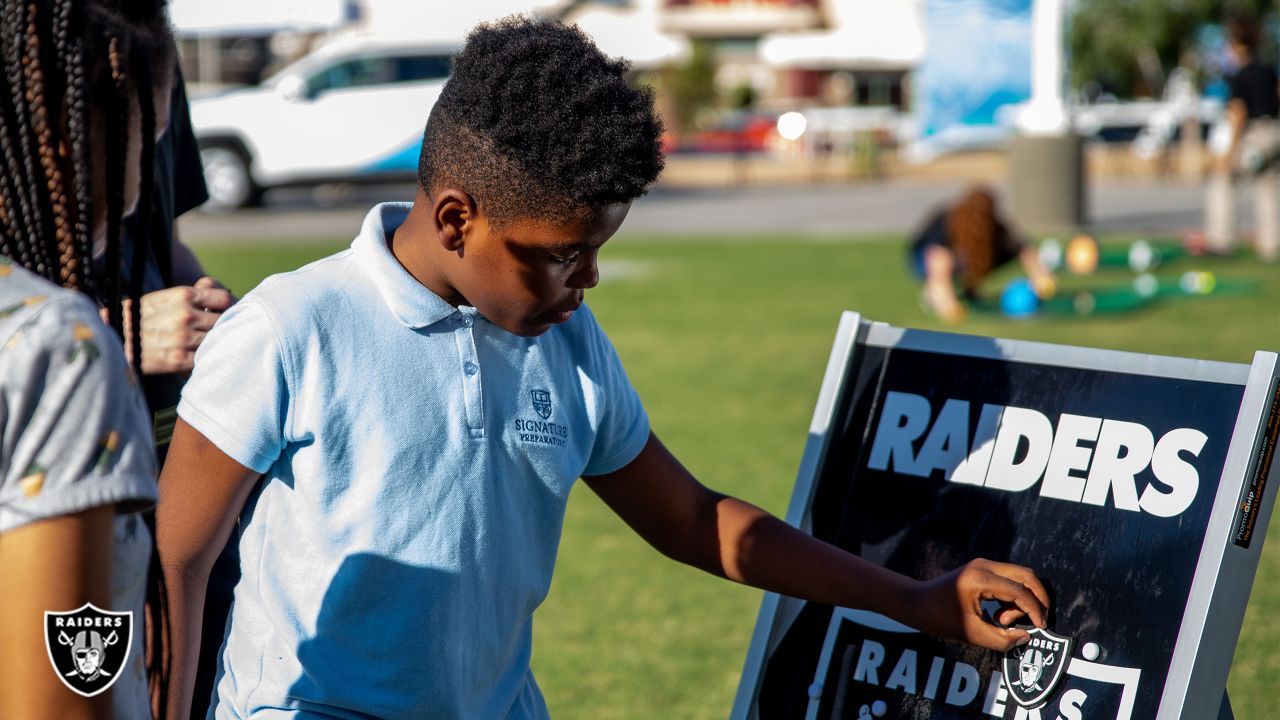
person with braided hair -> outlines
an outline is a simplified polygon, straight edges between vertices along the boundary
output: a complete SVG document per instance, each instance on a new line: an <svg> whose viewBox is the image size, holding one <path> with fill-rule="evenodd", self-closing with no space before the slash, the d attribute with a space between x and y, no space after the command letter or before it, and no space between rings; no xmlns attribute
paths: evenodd
<svg viewBox="0 0 1280 720"><path fill-rule="evenodd" d="M987 186L975 185L956 203L933 213L924 227L913 237L909 251L910 267L914 275L923 282L922 303L947 323L957 323L965 317L966 311L961 299L977 298L982 281L996 269L1017 257L1037 293L1042 298L1051 296L1057 287L1051 272L1044 268L1035 252L1023 244L998 215L994 193Z"/></svg>
<svg viewBox="0 0 1280 720"><path fill-rule="evenodd" d="M125 327L142 328L140 254L134 253L127 274L121 249L122 219L132 210L150 213L155 134L166 122L174 55L163 0L6 0L0 8L0 319L0 576L5 580L0 605L0 718L145 718L152 714L144 659L143 612L152 554L152 535L141 512L157 500L151 421L121 343ZM74 611L84 605L133 614L133 642L104 644L101 652L128 651L106 685L85 696L61 678L44 636L44 612ZM135 247L146 249L149 239L145 230L131 238ZM140 357L140 332L131 341L133 356Z"/></svg>

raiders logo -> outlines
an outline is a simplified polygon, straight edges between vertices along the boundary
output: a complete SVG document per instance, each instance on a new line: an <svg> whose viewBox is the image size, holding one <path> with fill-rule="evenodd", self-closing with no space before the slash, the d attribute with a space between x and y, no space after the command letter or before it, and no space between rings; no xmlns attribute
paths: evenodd
<svg viewBox="0 0 1280 720"><path fill-rule="evenodd" d="M1038 707L1043 704L1065 675L1066 666L1070 660L1071 640L1032 626L1028 631L1031 639L1028 644L1014 648L1005 653L1003 660L1004 684L1011 697L1020 705L1028 709Z"/></svg>
<svg viewBox="0 0 1280 720"><path fill-rule="evenodd" d="M535 389L530 391L533 406L538 415L544 420L548 419L552 411L552 405L550 393L544 390Z"/></svg>
<svg viewBox="0 0 1280 720"><path fill-rule="evenodd" d="M115 683L129 655L132 637L133 616L131 612L115 612L102 610L89 603L76 610L68 612L45 612L45 638L49 659L57 675L69 689L86 697L93 697L105 691Z"/></svg>

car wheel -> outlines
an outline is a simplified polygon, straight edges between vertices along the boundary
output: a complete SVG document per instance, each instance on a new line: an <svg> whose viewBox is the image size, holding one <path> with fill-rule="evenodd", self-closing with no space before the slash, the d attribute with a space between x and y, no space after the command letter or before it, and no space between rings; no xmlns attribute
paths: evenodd
<svg viewBox="0 0 1280 720"><path fill-rule="evenodd" d="M202 208L212 212L227 212L247 205L256 204L261 192L256 186L249 172L247 160L241 152L227 146L216 145L202 148L200 152L204 175L209 198Z"/></svg>

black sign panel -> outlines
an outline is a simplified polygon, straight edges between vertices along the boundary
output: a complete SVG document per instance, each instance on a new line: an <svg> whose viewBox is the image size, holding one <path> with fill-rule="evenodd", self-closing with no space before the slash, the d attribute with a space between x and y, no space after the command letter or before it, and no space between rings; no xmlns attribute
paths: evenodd
<svg viewBox="0 0 1280 720"><path fill-rule="evenodd" d="M934 638L852 611L805 603L764 662L755 708L759 718L1045 718L1153 718L1157 714L1245 389L1243 385L1073 367L888 347L860 346L838 400L827 451L819 465L810 508L813 535L892 569L920 579L941 575L977 556L1033 567L1054 595L1049 630L1067 646L1013 659L1020 675L1007 678L1001 654Z"/></svg>

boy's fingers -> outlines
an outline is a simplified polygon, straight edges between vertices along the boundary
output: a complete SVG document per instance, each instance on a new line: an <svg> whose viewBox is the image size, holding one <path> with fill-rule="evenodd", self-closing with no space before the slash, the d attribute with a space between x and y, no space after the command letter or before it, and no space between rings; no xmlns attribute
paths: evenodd
<svg viewBox="0 0 1280 720"><path fill-rule="evenodd" d="M974 639L976 643L989 649L1004 652L1012 648L1029 642L1029 634L1024 630L1013 628L1002 629L982 622L981 627L977 628L977 635Z"/></svg>
<svg viewBox="0 0 1280 720"><path fill-rule="evenodd" d="M1029 642L1029 635L1026 630L1018 628L1004 628L994 625L982 618L976 617L969 617L964 624L965 640L969 643L990 649L1003 652L1019 644Z"/></svg>
<svg viewBox="0 0 1280 720"><path fill-rule="evenodd" d="M992 562L991 567L996 573L1012 579L1023 585L1034 594L1043 606L1047 608L1050 604L1049 594L1037 576L1029 569L1022 566L1006 563Z"/></svg>
<svg viewBox="0 0 1280 720"><path fill-rule="evenodd" d="M1016 565L982 560L978 560L974 562L986 575L985 592L992 593L983 597L1013 604L1024 612L1037 627L1046 627L1046 610L1049 603L1048 594L1040 580L1029 569Z"/></svg>
<svg viewBox="0 0 1280 720"><path fill-rule="evenodd" d="M1026 616L1025 612L1016 607L1003 607L994 614L992 619L999 625L1007 626Z"/></svg>
<svg viewBox="0 0 1280 720"><path fill-rule="evenodd" d="M1001 576L996 576L992 585L997 591L993 599L1011 603L1028 616L1037 627L1046 627L1045 612L1045 607L1031 590L1021 583L1013 579Z"/></svg>

